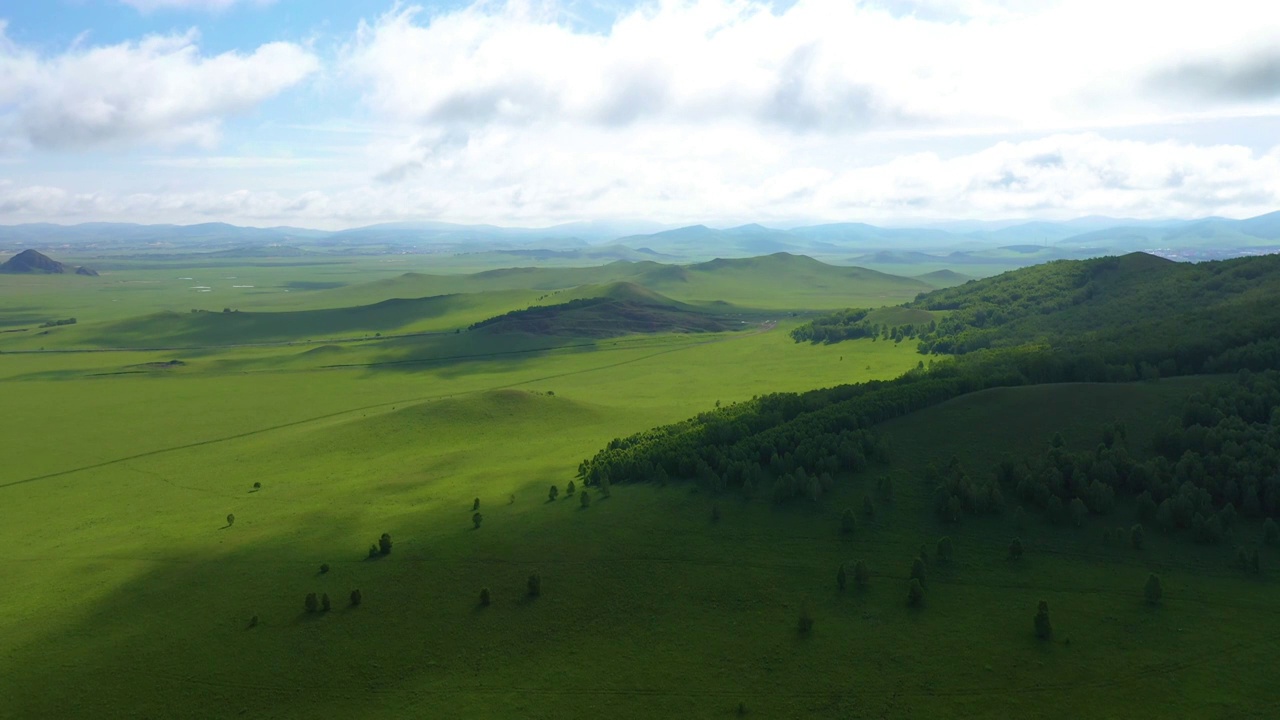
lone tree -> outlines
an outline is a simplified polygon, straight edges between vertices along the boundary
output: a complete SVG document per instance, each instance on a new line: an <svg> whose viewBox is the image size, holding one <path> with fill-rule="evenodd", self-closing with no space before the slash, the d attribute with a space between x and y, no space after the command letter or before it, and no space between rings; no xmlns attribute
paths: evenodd
<svg viewBox="0 0 1280 720"><path fill-rule="evenodd" d="M853 512L850 508L846 508L841 515L841 532L846 535L849 535L854 533L856 529L856 520Z"/></svg>
<svg viewBox="0 0 1280 720"><path fill-rule="evenodd" d="M478 512L475 512L472 517L474 529L479 529L481 525L483 518L482 514Z"/></svg>
<svg viewBox="0 0 1280 720"><path fill-rule="evenodd" d="M262 486L260 481L254 481L253 485L254 490L261 489Z"/></svg>
<svg viewBox="0 0 1280 720"><path fill-rule="evenodd" d="M480 607L488 607L491 602L490 590L486 587L480 591L479 601Z"/></svg>
<svg viewBox="0 0 1280 720"><path fill-rule="evenodd" d="M870 495L864 495L863 499L862 508L863 514L868 518L874 518L875 514L875 507Z"/></svg>
<svg viewBox="0 0 1280 720"><path fill-rule="evenodd" d="M320 567L320 573L324 574L329 573L330 567L327 563L323 563Z"/></svg>
<svg viewBox="0 0 1280 720"><path fill-rule="evenodd" d="M1280 544L1280 526L1274 519L1269 517L1265 521L1263 525L1263 534L1264 542L1269 545L1275 545Z"/></svg>
<svg viewBox="0 0 1280 720"><path fill-rule="evenodd" d="M893 486L891 477L886 475L879 479L877 485L877 494L881 501L887 503L892 503L894 498Z"/></svg>
<svg viewBox="0 0 1280 720"><path fill-rule="evenodd" d="M1144 531L1141 524L1135 524L1130 531L1130 545L1136 550L1141 550L1144 543Z"/></svg>
<svg viewBox="0 0 1280 720"><path fill-rule="evenodd" d="M478 497L473 500L473 509L472 507L473 512L480 510L480 500Z"/></svg>
<svg viewBox="0 0 1280 720"><path fill-rule="evenodd" d="M949 563L952 559L954 549L952 539L948 536L941 537L937 544L936 554L940 563Z"/></svg>
<svg viewBox="0 0 1280 720"><path fill-rule="evenodd" d="M536 573L529 575L527 582L528 595L531 597L539 597L541 593L541 582L540 575Z"/></svg>
<svg viewBox="0 0 1280 720"><path fill-rule="evenodd" d="M228 514L226 518L226 522L228 527L232 526L234 524L235 518L234 514Z"/></svg>
<svg viewBox="0 0 1280 720"><path fill-rule="evenodd" d="M350 594L350 605L354 607L359 606L362 602L362 592L358 589L353 589Z"/></svg>
<svg viewBox="0 0 1280 720"><path fill-rule="evenodd" d="M390 534L384 532L379 539L379 553L384 556L390 554L392 549L392 540Z"/></svg>
<svg viewBox="0 0 1280 720"><path fill-rule="evenodd" d="M1015 537L1010 543L1008 555L1009 559L1016 560L1020 559L1023 554L1023 546L1021 540Z"/></svg>
<svg viewBox="0 0 1280 720"><path fill-rule="evenodd" d="M865 561L859 560L854 564L854 581L856 586L860 589L865 589L869 584L870 576L869 569Z"/></svg>
<svg viewBox="0 0 1280 720"><path fill-rule="evenodd" d="M251 628L255 628L259 623L259 618L257 615L253 615L250 619L248 627Z"/></svg>
<svg viewBox="0 0 1280 720"><path fill-rule="evenodd" d="M321 608L323 612L329 612L331 609L331 603L330 598L326 593L321 595Z"/></svg>
<svg viewBox="0 0 1280 720"><path fill-rule="evenodd" d="M1043 640L1047 640L1051 638L1052 634L1052 625L1050 620L1047 602L1043 599L1039 601L1038 609L1034 619L1034 625L1036 636Z"/></svg>
<svg viewBox="0 0 1280 720"><path fill-rule="evenodd" d="M814 622L806 603L801 607L797 622L797 630L802 635L807 635L812 629Z"/></svg>
<svg viewBox="0 0 1280 720"><path fill-rule="evenodd" d="M1151 573L1146 583L1144 590L1144 597L1147 603L1152 605L1156 605L1160 603L1163 595L1162 583L1158 575Z"/></svg>
<svg viewBox="0 0 1280 720"><path fill-rule="evenodd" d="M548 498L549 501L554 501L557 499L559 492L558 488L553 484L550 488Z"/></svg>
<svg viewBox="0 0 1280 720"><path fill-rule="evenodd" d="M584 490L580 495L580 504L581 508L588 508L590 505L590 494Z"/></svg>
<svg viewBox="0 0 1280 720"><path fill-rule="evenodd" d="M574 482L570 481L567 485L566 490L566 495L570 496L574 495L576 491L576 487Z"/></svg>
<svg viewBox="0 0 1280 720"><path fill-rule="evenodd" d="M910 579L917 581L923 586L926 582L927 572L925 562L920 558L916 558L913 563L910 575Z"/></svg>
<svg viewBox="0 0 1280 720"><path fill-rule="evenodd" d="M1082 527L1087 519L1088 511L1083 501L1078 497L1072 500L1069 506L1072 521L1075 526Z"/></svg>
<svg viewBox="0 0 1280 720"><path fill-rule="evenodd" d="M317 611L318 607L318 598L316 593L312 592L307 594L305 598L304 605L306 612L313 613Z"/></svg>
<svg viewBox="0 0 1280 720"><path fill-rule="evenodd" d="M918 579L912 578L909 584L907 599L908 606L913 607L917 607L922 604L924 597L924 588Z"/></svg>
<svg viewBox="0 0 1280 720"><path fill-rule="evenodd" d="M711 521L714 523L718 523L721 518L721 513L718 504L713 504L711 511Z"/></svg>
<svg viewBox="0 0 1280 720"><path fill-rule="evenodd" d="M842 562L838 569L836 578L838 589L843 592L846 588L847 582L846 565Z"/></svg>

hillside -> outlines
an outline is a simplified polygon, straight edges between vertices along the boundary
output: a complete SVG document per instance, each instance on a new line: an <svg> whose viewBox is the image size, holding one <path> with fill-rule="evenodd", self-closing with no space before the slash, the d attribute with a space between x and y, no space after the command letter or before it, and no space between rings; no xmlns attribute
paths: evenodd
<svg viewBox="0 0 1280 720"><path fill-rule="evenodd" d="M1200 369L1212 356L1259 341L1274 343L1274 329L1280 321L1280 256L1265 256L1196 264L1176 263L1141 252L1126 256L1051 263L932 293L908 304L912 307L949 313L933 333L921 337L923 351L946 353L965 353L984 348L1002 348L1041 343L1066 351L1097 354L1108 362L1155 362L1168 359L1187 369Z"/></svg>
<svg viewBox="0 0 1280 720"><path fill-rule="evenodd" d="M616 283L608 286L586 289L583 296L558 304L537 306L511 312L476 323L471 328L491 333L523 333L535 335L594 338L615 337L633 333L688 332L716 332L741 327L741 323L702 312L631 283Z"/></svg>
<svg viewBox="0 0 1280 720"><path fill-rule="evenodd" d="M101 325L88 330L92 341L104 347L195 347L305 340L338 339L398 331L451 330L492 314L495 309L521 302L527 293L491 293L475 295L449 295L407 299L392 299L368 305L339 308L282 312L238 311L163 312Z"/></svg>
<svg viewBox="0 0 1280 720"><path fill-rule="evenodd" d="M671 300L697 305L725 303L742 308L777 310L831 309L859 304L876 306L904 302L934 287L922 281L861 268L829 265L805 256L780 253L766 256L735 259L719 259L691 265L666 264L650 261L617 261L595 267L514 267L462 275L435 275L410 273L394 278L334 290L315 300L326 304L345 305L389 295L403 297L525 289L550 292L584 286L601 286L626 281L664 295Z"/></svg>

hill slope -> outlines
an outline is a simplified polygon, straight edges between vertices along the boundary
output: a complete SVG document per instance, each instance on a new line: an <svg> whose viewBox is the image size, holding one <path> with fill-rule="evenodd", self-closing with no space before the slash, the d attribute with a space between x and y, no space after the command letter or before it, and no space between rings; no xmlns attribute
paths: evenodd
<svg viewBox="0 0 1280 720"><path fill-rule="evenodd" d="M608 286L577 289L584 295L563 303L533 307L512 312L476 323L471 327L493 333L513 333L594 338L613 337L635 333L679 332L713 332L731 329L740 325L671 300L633 283L616 283Z"/></svg>

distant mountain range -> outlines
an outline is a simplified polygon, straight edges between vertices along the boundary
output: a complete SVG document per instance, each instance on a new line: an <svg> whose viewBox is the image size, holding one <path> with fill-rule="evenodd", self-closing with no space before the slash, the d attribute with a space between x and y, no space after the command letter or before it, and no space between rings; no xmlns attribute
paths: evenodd
<svg viewBox="0 0 1280 720"><path fill-rule="evenodd" d="M0 226L0 250L32 247L87 252L202 252L230 256L294 256L381 252L492 252L536 259L552 258L574 260L740 257L785 252L831 257L860 264L993 263L1031 264L1053 259L1144 251L1175 257L1228 256L1280 250L1280 211L1244 220L1217 218L1149 221L1092 217L1060 222L982 223L961 221L914 227L884 227L860 223L842 223L780 228L752 224L720 229L699 225L667 229L657 223L634 221L570 223L541 229L427 222L391 223L334 231L287 227L256 228L217 223L190 225L147 225L112 223L89 223L76 225L36 224Z"/></svg>

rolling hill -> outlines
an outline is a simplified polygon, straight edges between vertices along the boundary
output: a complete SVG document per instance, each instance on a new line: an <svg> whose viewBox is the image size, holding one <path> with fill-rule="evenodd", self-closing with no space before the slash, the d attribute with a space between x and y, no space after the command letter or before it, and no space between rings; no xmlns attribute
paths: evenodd
<svg viewBox="0 0 1280 720"><path fill-rule="evenodd" d="M704 312L682 303L678 303L633 283L621 282L602 287L596 286L576 289L573 294L579 296L564 303L531 307L481 321L472 325L472 329L492 333L521 333L537 335L590 338L615 337L632 333L689 332L716 332L743 327L742 323Z"/></svg>

